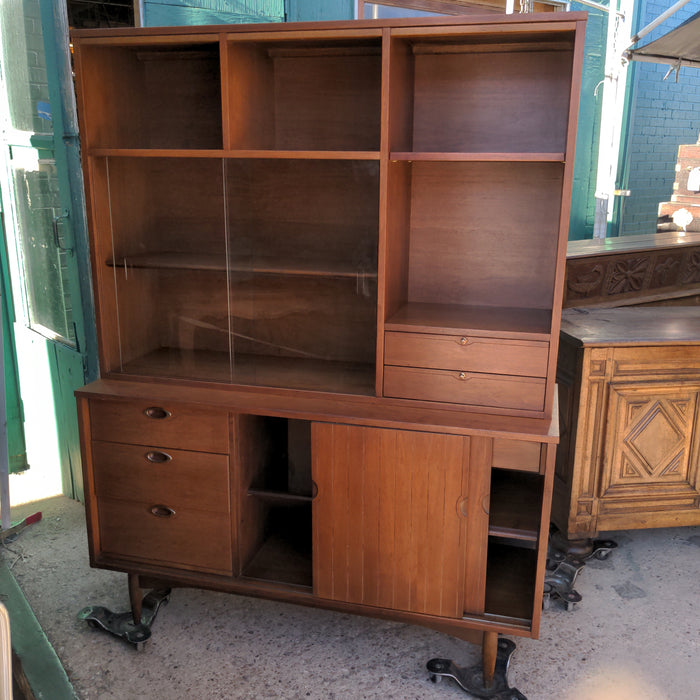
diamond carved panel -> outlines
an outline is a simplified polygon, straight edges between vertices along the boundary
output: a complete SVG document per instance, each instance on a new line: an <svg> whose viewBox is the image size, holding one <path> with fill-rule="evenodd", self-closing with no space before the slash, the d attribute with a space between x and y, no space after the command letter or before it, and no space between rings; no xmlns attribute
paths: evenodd
<svg viewBox="0 0 700 700"><path fill-rule="evenodd" d="M632 422L633 428L624 439L626 446L638 465L650 476L654 477L666 472L672 462L676 462L684 442L684 436L683 425L678 426L673 416L660 401L656 401L650 406L637 406L631 413L637 415L637 420Z"/></svg>
<svg viewBox="0 0 700 700"><path fill-rule="evenodd" d="M606 441L608 458L602 480L602 495L643 493L663 485L682 490L693 489L694 469L690 454L691 448L690 439L696 411L697 392L691 389L684 395L679 395L678 386L673 389L647 387L640 390L639 386L627 389L611 387Z"/></svg>

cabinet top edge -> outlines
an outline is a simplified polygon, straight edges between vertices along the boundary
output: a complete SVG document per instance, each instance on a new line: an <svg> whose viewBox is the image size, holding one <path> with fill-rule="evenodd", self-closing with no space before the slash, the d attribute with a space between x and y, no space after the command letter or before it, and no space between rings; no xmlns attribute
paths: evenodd
<svg viewBox="0 0 700 700"><path fill-rule="evenodd" d="M356 20L292 22L279 22L248 24L202 25L188 26L138 27L123 27L107 29L76 29L71 32L71 39L80 41L105 38L143 38L168 36L210 41L222 35L232 35L240 33L261 32L277 33L281 35L302 31L357 30L404 28L410 29L463 26L467 27L484 26L516 26L524 28L530 25L539 25L546 24L558 31L573 30L577 22L586 22L588 12L560 12L558 13L534 13L523 15L496 15L444 16L432 18L400 18L372 20L368 19Z"/></svg>
<svg viewBox="0 0 700 700"><path fill-rule="evenodd" d="M142 382L123 379L99 379L75 391L76 397L93 400L131 401L135 400L169 402L246 414L275 416L313 421L352 424L430 432L507 438L544 443L557 443L559 439L557 402L555 397L551 418L546 419L485 414L470 411L406 406L390 399L355 395L322 395L312 392L273 390L257 387L228 386L220 388L188 387L186 391L180 386L150 381Z"/></svg>

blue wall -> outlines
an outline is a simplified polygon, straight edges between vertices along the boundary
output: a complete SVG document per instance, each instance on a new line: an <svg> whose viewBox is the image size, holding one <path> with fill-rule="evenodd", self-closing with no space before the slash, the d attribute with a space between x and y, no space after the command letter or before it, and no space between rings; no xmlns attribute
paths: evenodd
<svg viewBox="0 0 700 700"><path fill-rule="evenodd" d="M250 23L274 21L284 22L284 0L144 0L142 7L142 22L144 26L159 26L198 25L230 23Z"/></svg>
<svg viewBox="0 0 700 700"><path fill-rule="evenodd" d="M655 232L658 204L671 199L678 145L697 143L700 130L700 69L687 67L681 69L677 84L674 75L663 81L668 65L632 62L628 79L631 90L631 97L626 152L621 160L623 169L619 181L624 189L631 189L631 196L624 199L617 227L620 236ZM700 10L700 0L693 0L639 42L643 45L674 28ZM642 0L639 5L636 31L645 26L672 5L672 0Z"/></svg>
<svg viewBox="0 0 700 700"><path fill-rule="evenodd" d="M596 88L604 76L605 50L607 27L607 13L572 2L572 10L585 10L589 12L586 30L585 53L580 98L574 173L569 233L569 240L592 238L595 208L595 196L602 89L595 95Z"/></svg>

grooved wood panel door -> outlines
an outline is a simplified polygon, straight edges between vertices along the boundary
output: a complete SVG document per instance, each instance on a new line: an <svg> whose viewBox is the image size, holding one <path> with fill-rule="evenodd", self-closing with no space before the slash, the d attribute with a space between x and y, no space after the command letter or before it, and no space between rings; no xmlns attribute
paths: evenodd
<svg viewBox="0 0 700 700"><path fill-rule="evenodd" d="M333 424L314 423L312 430L313 472L318 492L313 504L314 592L318 597L380 607L450 617L462 617L464 609L466 532L467 526L465 498L467 483L469 437Z"/></svg>

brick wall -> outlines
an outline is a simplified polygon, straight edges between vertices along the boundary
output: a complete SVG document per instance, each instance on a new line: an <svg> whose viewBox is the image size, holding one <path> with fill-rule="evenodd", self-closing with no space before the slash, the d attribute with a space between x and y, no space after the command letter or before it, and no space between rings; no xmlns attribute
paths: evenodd
<svg viewBox="0 0 700 700"><path fill-rule="evenodd" d="M619 221L619 235L630 235L655 232L658 204L670 200L674 180L678 146L697 142L700 129L700 69L687 67L681 68L677 84L673 74L663 81L668 65L633 62L629 78L632 98L630 110L627 148L623 164L625 171L621 179L624 188L631 190L631 196L624 200ZM639 43L645 44L679 25L700 10L700 0L692 0ZM639 6L640 18L637 27L641 29L672 5L672 0L643 0Z"/></svg>

